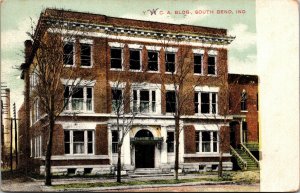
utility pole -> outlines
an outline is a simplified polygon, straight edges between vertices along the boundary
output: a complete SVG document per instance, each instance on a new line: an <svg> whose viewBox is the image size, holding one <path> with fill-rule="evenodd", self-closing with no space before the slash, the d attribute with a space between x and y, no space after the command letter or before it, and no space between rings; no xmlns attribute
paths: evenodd
<svg viewBox="0 0 300 193"><path fill-rule="evenodd" d="M14 121L15 135L15 153L16 159L15 157L16 163L16 169L18 165L18 141L17 130L17 126L16 111L16 106L14 102L13 104L13 113L14 119L13 117Z"/></svg>

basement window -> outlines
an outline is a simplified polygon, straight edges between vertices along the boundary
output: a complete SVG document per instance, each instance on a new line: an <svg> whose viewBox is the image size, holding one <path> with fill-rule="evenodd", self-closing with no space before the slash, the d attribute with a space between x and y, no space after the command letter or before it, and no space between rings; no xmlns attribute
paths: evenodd
<svg viewBox="0 0 300 193"><path fill-rule="evenodd" d="M217 164L213 164L211 168L213 170L217 170L218 166Z"/></svg>
<svg viewBox="0 0 300 193"><path fill-rule="evenodd" d="M75 175L76 169L77 168L68 168L67 170L67 174L70 175Z"/></svg>
<svg viewBox="0 0 300 193"><path fill-rule="evenodd" d="M84 168L84 174L91 174L93 169L94 168Z"/></svg>

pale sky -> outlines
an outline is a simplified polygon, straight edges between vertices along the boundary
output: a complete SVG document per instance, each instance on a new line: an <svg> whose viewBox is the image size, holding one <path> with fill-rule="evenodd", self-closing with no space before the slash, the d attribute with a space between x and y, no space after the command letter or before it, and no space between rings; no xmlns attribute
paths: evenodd
<svg viewBox="0 0 300 193"><path fill-rule="evenodd" d="M229 73L257 74L256 57L256 35L255 0L233 0L224 2L224 0L188 0L184 1L174 0L167 0L163 1L159 0L144 1L136 0L91 0L87 1L79 0L2 0L1 7L1 82L5 82L7 86L11 89L11 103L16 102L18 110L23 100L23 81L19 77L21 72L14 68L24 62L23 50L24 48L24 41L29 37L25 34L31 29L31 20L36 22L42 10L46 8L56 8L77 11L87 12L111 16L171 23L178 24L186 24L227 29L229 35L236 36L236 38L229 47L228 57ZM190 14L186 15L182 14L175 14L175 11L181 12L188 9ZM157 15L151 15L149 10L157 9ZM243 10L243 14L236 14L236 10ZM165 14L168 10L172 14ZM221 15L220 10L224 10ZM161 10L164 14L160 15ZM231 15L228 10L232 11Z"/></svg>

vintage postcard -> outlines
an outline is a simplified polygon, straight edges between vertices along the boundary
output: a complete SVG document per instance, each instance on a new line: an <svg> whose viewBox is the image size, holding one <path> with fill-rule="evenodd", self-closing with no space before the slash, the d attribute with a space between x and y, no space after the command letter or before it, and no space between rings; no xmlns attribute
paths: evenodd
<svg viewBox="0 0 300 193"><path fill-rule="evenodd" d="M183 191L187 192L232 191L248 192L271 191L297 191L299 187L299 64L298 5L297 1L243 0L190 0L186 1L172 0L159 1L115 0L33 1L2 0L1 5L1 191L45 191L127 191L144 192Z"/></svg>

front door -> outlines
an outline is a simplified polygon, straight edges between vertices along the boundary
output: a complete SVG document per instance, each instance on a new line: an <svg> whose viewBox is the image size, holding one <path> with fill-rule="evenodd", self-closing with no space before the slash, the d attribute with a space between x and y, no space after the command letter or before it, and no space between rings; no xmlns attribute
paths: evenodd
<svg viewBox="0 0 300 193"><path fill-rule="evenodd" d="M144 144L136 144L135 147L135 164L136 168L154 168L154 153L155 147L154 145Z"/></svg>

